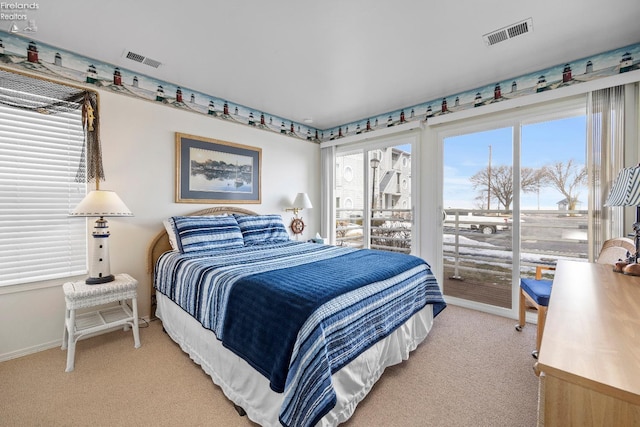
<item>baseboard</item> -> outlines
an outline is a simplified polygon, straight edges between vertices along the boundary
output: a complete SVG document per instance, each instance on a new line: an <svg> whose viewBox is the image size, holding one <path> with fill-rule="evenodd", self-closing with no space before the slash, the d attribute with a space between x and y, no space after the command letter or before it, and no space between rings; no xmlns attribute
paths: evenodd
<svg viewBox="0 0 640 427"><path fill-rule="evenodd" d="M494 306L454 297L446 296L445 294L445 301L450 304L491 314L518 320L518 307L516 306L514 310L506 308ZM534 312L527 311L525 319L526 323L537 324L537 314Z"/></svg>
<svg viewBox="0 0 640 427"><path fill-rule="evenodd" d="M0 354L0 362L6 361L36 353L42 351L48 350L56 347L61 348L61 339L56 339L58 340L51 341L47 343L43 343L38 345L22 349L7 353Z"/></svg>
<svg viewBox="0 0 640 427"><path fill-rule="evenodd" d="M34 346L21 349L8 353L0 354L0 362L2 362L36 353L54 348L61 348L62 343L61 339L57 339L52 341ZM141 319L148 323L153 320L148 316L144 316L139 319ZM97 334L86 336L86 338L90 338L92 336L98 335L101 333L97 333Z"/></svg>

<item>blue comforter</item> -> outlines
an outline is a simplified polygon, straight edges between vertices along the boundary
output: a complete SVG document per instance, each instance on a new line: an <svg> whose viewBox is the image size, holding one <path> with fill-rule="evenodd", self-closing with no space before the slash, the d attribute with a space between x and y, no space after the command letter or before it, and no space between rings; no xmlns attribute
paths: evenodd
<svg viewBox="0 0 640 427"><path fill-rule="evenodd" d="M226 347L242 357L270 380L271 389L285 393L285 403L281 409L280 420L284 426L313 425L335 405L335 394L331 385L331 374L347 364L374 343L388 335L426 304L433 304L434 317L446 306L428 265L421 259L413 256L369 250L361 250L295 242L288 242L265 246L256 246L211 253L190 255L168 253L159 259L156 271L155 288L172 299L214 333Z"/></svg>

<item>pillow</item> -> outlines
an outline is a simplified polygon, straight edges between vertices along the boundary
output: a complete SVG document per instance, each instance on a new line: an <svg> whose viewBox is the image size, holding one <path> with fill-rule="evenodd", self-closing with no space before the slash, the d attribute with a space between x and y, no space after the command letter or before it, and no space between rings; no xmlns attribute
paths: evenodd
<svg viewBox="0 0 640 427"><path fill-rule="evenodd" d="M173 221L179 252L184 253L203 251L214 249L223 249L234 248L243 246L243 237L235 217L231 216L179 216L170 218Z"/></svg>
<svg viewBox="0 0 640 427"><path fill-rule="evenodd" d="M171 248L175 251L179 251L179 245L178 245L174 227L173 218L170 218L163 221L163 224L167 233L169 241Z"/></svg>
<svg viewBox="0 0 640 427"><path fill-rule="evenodd" d="M258 215L235 216L243 237L245 246L267 243L272 243L285 242L290 240L285 226L280 215L276 214Z"/></svg>
<svg viewBox="0 0 640 427"><path fill-rule="evenodd" d="M173 217L171 217L163 221L163 224L167 233L169 241L171 248L175 251L180 251L175 231L175 227ZM216 215L214 216L229 216L225 212L224 214Z"/></svg>

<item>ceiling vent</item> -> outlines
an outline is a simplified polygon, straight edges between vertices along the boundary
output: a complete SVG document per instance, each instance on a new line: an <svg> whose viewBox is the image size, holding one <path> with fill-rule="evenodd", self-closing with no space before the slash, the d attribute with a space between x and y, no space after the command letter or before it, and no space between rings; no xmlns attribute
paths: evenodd
<svg viewBox="0 0 640 427"><path fill-rule="evenodd" d="M533 31L532 19L530 17L529 19L522 21L487 34L483 35L483 40L487 46L491 46L509 39L526 34Z"/></svg>
<svg viewBox="0 0 640 427"><path fill-rule="evenodd" d="M146 65L150 66L154 68L159 68L160 65L162 65L161 62L127 50L124 51L123 57L130 60Z"/></svg>

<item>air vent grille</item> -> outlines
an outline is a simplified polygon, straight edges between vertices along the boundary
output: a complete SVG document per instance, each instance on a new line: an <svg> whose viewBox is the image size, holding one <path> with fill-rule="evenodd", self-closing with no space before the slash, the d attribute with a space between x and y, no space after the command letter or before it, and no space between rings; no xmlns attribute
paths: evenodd
<svg viewBox="0 0 640 427"><path fill-rule="evenodd" d="M160 67L161 62L130 51L125 51L124 57L133 61L156 68Z"/></svg>
<svg viewBox="0 0 640 427"><path fill-rule="evenodd" d="M509 39L526 34L533 31L532 19L530 17L529 19L522 21L487 34L483 35L483 40L487 46L491 46Z"/></svg>
<svg viewBox="0 0 640 427"><path fill-rule="evenodd" d="M488 44L491 45L507 40L509 38L506 32L504 31L498 31L500 32L493 33L488 35Z"/></svg>
<svg viewBox="0 0 640 427"><path fill-rule="evenodd" d="M143 64L148 65L155 68L158 68L161 64L160 62L149 58L145 58L143 62Z"/></svg>
<svg viewBox="0 0 640 427"><path fill-rule="evenodd" d="M144 56L132 52L128 52L126 55L126 58L138 62L142 63L145 58Z"/></svg>
<svg viewBox="0 0 640 427"><path fill-rule="evenodd" d="M529 26L527 22L526 21L521 23L514 26L508 28L507 31L509 38L512 38L529 32Z"/></svg>

